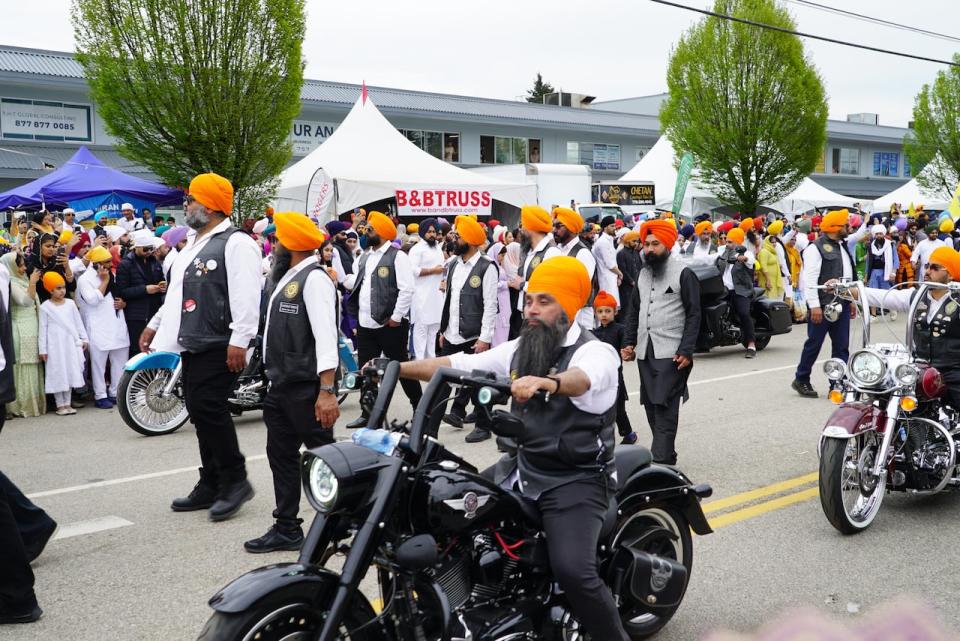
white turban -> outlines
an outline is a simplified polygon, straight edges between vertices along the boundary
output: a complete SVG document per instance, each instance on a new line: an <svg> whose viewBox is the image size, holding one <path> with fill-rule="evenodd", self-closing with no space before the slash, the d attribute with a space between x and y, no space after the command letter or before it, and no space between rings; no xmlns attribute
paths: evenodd
<svg viewBox="0 0 960 641"><path fill-rule="evenodd" d="M876 224L871 227L871 235L882 234L886 235L887 231L885 226L881 224Z"/></svg>
<svg viewBox="0 0 960 641"><path fill-rule="evenodd" d="M130 203L123 203L121 206L121 211L127 211L125 210L135 211L135 210L134 206Z"/></svg>
<svg viewBox="0 0 960 641"><path fill-rule="evenodd" d="M155 238L152 232L143 228L142 230L138 230L132 233L131 237L133 241L133 246L143 248L155 246L153 240Z"/></svg>
<svg viewBox="0 0 960 641"><path fill-rule="evenodd" d="M253 233L258 235L263 233L265 229L269 224L270 221L266 218L262 218L256 221L252 229Z"/></svg>
<svg viewBox="0 0 960 641"><path fill-rule="evenodd" d="M108 225L104 227L104 230L109 237L111 241L115 243L119 241L119 239L127 233L126 229L118 225Z"/></svg>

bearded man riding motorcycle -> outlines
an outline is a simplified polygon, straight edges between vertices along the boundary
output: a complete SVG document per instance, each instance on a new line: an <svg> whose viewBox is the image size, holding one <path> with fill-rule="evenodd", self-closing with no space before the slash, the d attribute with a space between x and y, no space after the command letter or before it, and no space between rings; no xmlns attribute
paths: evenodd
<svg viewBox="0 0 960 641"><path fill-rule="evenodd" d="M599 577L596 555L585 551L596 550L604 518L616 487L614 459L614 428L619 359L612 347L596 339L573 320L591 293L591 280L584 265L574 257L560 256L547 259L532 272L525 294L523 327L519 337L480 354L457 354L446 357L401 363L400 376L427 381L439 367L486 371L513 378L512 391L515 412L523 417L526 431L518 441L516 456L508 455L487 473L503 486L512 487L537 503L546 536L552 572L567 596L574 615L593 639L628 640L609 588Z"/></svg>
<svg viewBox="0 0 960 641"><path fill-rule="evenodd" d="M916 311L913 330L915 356L927 361L940 372L947 387L950 405L960 410L960 301L954 300L948 289L930 289L925 294ZM960 252L948 247L939 247L932 252L925 267L924 281L942 284L960 280ZM908 311L918 291L913 289L890 290L875 288L865 288L868 306L897 311ZM854 297L858 296L857 290L851 288L850 292Z"/></svg>

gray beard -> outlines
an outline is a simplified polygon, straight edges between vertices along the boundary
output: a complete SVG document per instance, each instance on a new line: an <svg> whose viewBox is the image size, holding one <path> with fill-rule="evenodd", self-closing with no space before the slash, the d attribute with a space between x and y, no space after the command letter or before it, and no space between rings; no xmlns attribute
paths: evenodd
<svg viewBox="0 0 960 641"><path fill-rule="evenodd" d="M530 325L525 319L520 334L520 338L516 350L516 376L546 376L554 364L567 333L571 321L563 313L555 325L548 325L541 323L537 325Z"/></svg>
<svg viewBox="0 0 960 641"><path fill-rule="evenodd" d="M184 220L188 226L195 230L199 230L204 228L210 222L211 218L205 207L199 207L192 212L188 211L186 212Z"/></svg>

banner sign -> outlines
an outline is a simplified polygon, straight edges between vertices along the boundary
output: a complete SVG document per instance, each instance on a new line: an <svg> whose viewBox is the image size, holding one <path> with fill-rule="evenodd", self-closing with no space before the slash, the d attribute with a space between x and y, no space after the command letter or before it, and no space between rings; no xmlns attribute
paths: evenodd
<svg viewBox="0 0 960 641"><path fill-rule="evenodd" d="M689 152L685 152L681 159L677 175L677 179L674 197L672 207L672 213L679 214L684 196L693 166L693 155Z"/></svg>
<svg viewBox="0 0 960 641"><path fill-rule="evenodd" d="M67 141L92 142L92 111L90 105L71 104L56 102L25 99L0 98L0 138L11 140L30 140L63 142Z"/></svg>
<svg viewBox="0 0 960 641"><path fill-rule="evenodd" d="M616 144L605 144L593 143L593 149L592 168L598 170L619 170L621 165L620 145Z"/></svg>
<svg viewBox="0 0 960 641"><path fill-rule="evenodd" d="M477 189L399 189L395 192L397 203L398 216L409 216L434 217L441 216L449 218L474 213L480 216L487 216L491 214L492 199L490 191Z"/></svg>
<svg viewBox="0 0 960 641"><path fill-rule="evenodd" d="M100 211L108 211L110 218L121 219L121 205L128 202L134 206L137 217L141 217L144 207L155 213L156 209L154 203L115 193L106 193L70 202L69 206L76 211L75 220L78 222L90 218Z"/></svg>
<svg viewBox="0 0 960 641"><path fill-rule="evenodd" d="M330 205L333 201L334 193L334 185L328 174L322 168L318 168L315 172L308 186L305 211L308 216L316 218L321 221L326 222L327 220L326 214Z"/></svg>
<svg viewBox="0 0 960 641"><path fill-rule="evenodd" d="M655 206L655 187L653 183L633 184L611 184L601 183L592 185L592 201L597 203L612 204L623 206Z"/></svg>
<svg viewBox="0 0 960 641"><path fill-rule="evenodd" d="M292 144L292 152L294 156L305 156L322 144L335 130L338 125L336 123L295 120L292 126L290 140Z"/></svg>

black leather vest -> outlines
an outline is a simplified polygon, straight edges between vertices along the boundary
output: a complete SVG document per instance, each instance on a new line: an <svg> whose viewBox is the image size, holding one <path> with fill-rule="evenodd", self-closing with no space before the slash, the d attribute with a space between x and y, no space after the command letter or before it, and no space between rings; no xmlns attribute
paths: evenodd
<svg viewBox="0 0 960 641"><path fill-rule="evenodd" d="M391 245L381 257L377 266L372 272L371 311L371 317L377 323L382 325L391 317L394 311L399 293L397 282L395 267L396 256L399 251L396 247ZM359 318L359 302L361 294L361 287L365 279L365 266L372 253L368 252L362 255L358 264L357 278L351 295L347 304L347 310L354 318Z"/></svg>
<svg viewBox="0 0 960 641"><path fill-rule="evenodd" d="M843 274L842 254L846 254L850 262L852 276L856 274L856 263L849 254L845 240L835 241L824 235L814 241L813 245L821 254L821 266L817 285L824 285L828 280L841 278ZM833 300L834 296L824 290L817 290L821 307L825 306Z"/></svg>
<svg viewBox="0 0 960 641"><path fill-rule="evenodd" d="M590 479L613 486L615 402L605 413L593 414L578 409L569 397L552 395L547 403L535 397L524 404L513 403L511 411L523 418L525 425L524 435L519 440L514 469L519 469L523 495L536 499L544 492L568 483ZM561 349L554 369L556 373L565 371L577 349L588 342L598 340L590 333L582 329L580 337L573 345ZM513 472L510 466L498 466L496 482L501 482ZM510 369L515 367L515 356Z"/></svg>
<svg viewBox="0 0 960 641"><path fill-rule="evenodd" d="M749 261L742 263L738 261L731 265L731 278L734 285L734 290L735 294L747 297L751 297L753 292L754 278L754 271L753 266ZM722 275L730 264L728 261L736 255L736 248L727 246L720 254L715 263L718 270Z"/></svg>
<svg viewBox="0 0 960 641"><path fill-rule="evenodd" d="M960 303L950 298L942 303L936 313L931 317L928 310L930 299L927 298L919 303L914 320L913 336L915 356L928 362L934 367L943 372L960 369Z"/></svg>
<svg viewBox="0 0 960 641"><path fill-rule="evenodd" d="M299 272L278 291L269 306L267 341L265 348L266 376L273 386L280 386L290 383L318 381L315 340L304 300L304 293L307 280L312 273L321 268L315 262Z"/></svg>
<svg viewBox="0 0 960 641"><path fill-rule="evenodd" d="M552 239L540 250L535 253L523 276L525 281L529 281L531 275L534 270L543 260L545 254L549 248L556 246L554 241ZM529 254L529 251L522 253L520 261L521 266L526 264L526 259Z"/></svg>
<svg viewBox="0 0 960 641"><path fill-rule="evenodd" d="M183 279L181 316L178 341L188 352L196 353L227 346L231 335L230 324L232 320L229 298L228 278L225 257L225 248L227 241L233 234L242 231L232 226L212 236L184 271Z"/></svg>
<svg viewBox="0 0 960 641"><path fill-rule="evenodd" d="M599 284L596 261L594 267L591 282L591 292L585 307L592 307L596 296L599 291ZM582 241L578 240L565 255L576 259L581 251L585 251L590 252L590 250ZM626 301L621 301L621 306L626 307Z"/></svg>
<svg viewBox="0 0 960 641"><path fill-rule="evenodd" d="M484 276L493 263L490 259L481 255L461 287L459 298L459 335L465 339L470 340L480 336L484 309L483 291L482 284ZM449 323L450 302L452 294L451 286L453 275L460 261L451 261L446 278L447 284L440 322L440 333L445 332Z"/></svg>

